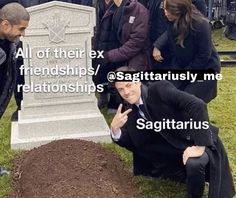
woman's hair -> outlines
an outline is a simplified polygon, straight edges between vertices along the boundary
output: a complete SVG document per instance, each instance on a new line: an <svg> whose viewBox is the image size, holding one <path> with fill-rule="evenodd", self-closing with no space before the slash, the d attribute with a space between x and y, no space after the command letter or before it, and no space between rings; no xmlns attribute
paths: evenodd
<svg viewBox="0 0 236 198"><path fill-rule="evenodd" d="M192 1L190 0L165 0L165 9L171 14L177 17L177 18L174 22L173 29L174 27L174 32L178 33L177 34L176 43L180 45L182 47L184 47L183 42L184 44L184 40L189 32L190 29L194 30L193 23L193 22L197 22L202 20L203 16L196 8L192 3Z"/></svg>

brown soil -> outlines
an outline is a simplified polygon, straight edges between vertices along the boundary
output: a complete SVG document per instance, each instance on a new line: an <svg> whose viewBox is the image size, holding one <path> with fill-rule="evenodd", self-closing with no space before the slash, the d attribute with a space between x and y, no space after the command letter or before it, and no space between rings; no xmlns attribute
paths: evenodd
<svg viewBox="0 0 236 198"><path fill-rule="evenodd" d="M30 151L14 161L13 183L12 181L13 193L8 197L13 198L84 198L135 198L140 197L140 195L137 188L132 181L133 179L130 172L128 172L124 164L115 154L95 143L79 140L58 140Z"/></svg>

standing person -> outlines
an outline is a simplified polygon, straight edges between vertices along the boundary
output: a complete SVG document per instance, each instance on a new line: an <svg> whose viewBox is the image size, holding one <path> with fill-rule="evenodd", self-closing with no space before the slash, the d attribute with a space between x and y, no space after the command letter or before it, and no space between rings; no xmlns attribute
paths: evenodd
<svg viewBox="0 0 236 198"><path fill-rule="evenodd" d="M100 51L108 51L113 49L119 47L119 42L117 38L117 35L114 29L112 24L113 20L113 16L116 11L117 7L112 0L98 0L96 6L96 14L97 22L95 34L93 41L93 50ZM111 63L106 61L102 58L98 59L93 59L93 66L96 70L99 65L98 75L92 77L95 84L103 84L104 90L100 95L98 102L98 106L101 110L101 108L108 107L108 114L112 113L117 107L117 101L116 103L117 96L115 92L114 94L114 89L108 87L107 76L108 72L116 70L119 63Z"/></svg>
<svg viewBox="0 0 236 198"><path fill-rule="evenodd" d="M3 44L1 44L0 53L0 77L1 81L0 88L0 119L5 111L12 95L14 89L15 77L15 62L14 58L15 48L14 42L18 42L20 36L24 36L25 30L28 25L30 17L28 13L24 7L17 3L10 3L3 6L0 10L0 39ZM4 168L0 168L0 176L7 173Z"/></svg>
<svg viewBox="0 0 236 198"><path fill-rule="evenodd" d="M99 75L96 77L99 78L99 83L107 83L107 74L109 71L113 71L120 66L125 64L137 70L146 70L150 68L150 59L148 33L148 10L141 4L135 0L112 0L112 5L108 9L101 20L100 24L98 25L97 32L95 37L95 41L94 50L104 50L104 59L97 60L101 62L96 62L95 66L100 64L100 68ZM113 88L111 89L110 100L108 104L108 113L112 113L116 111L119 103L117 103L119 99ZM101 94L99 101L99 107L103 107L103 104L106 104L108 96L107 92Z"/></svg>
<svg viewBox="0 0 236 198"><path fill-rule="evenodd" d="M162 61L163 59L162 55L160 50L165 46L169 47L172 59L171 62L171 66L167 69L182 70L202 70L206 71L210 69L214 71L214 73L220 73L220 63L218 55L214 46L213 45L211 35L211 28L209 23L207 19L193 6L189 0L165 0L164 3L165 14L169 22L167 30L155 41L154 45L153 56L156 61ZM175 86L180 89L192 94L202 99L207 103L216 97L217 93L217 80L206 80L203 82L197 82L191 83L188 81L180 81L174 82Z"/></svg>
<svg viewBox="0 0 236 198"><path fill-rule="evenodd" d="M206 103L192 95L177 89L168 81L159 81L152 83L147 87L140 82L128 81L117 81L115 86L121 96L127 104L123 112L121 104L111 123L111 134L113 141L117 144L130 150L133 154L133 167L135 175L144 175L183 182L187 184L187 198L201 198L203 194L205 185L205 181L209 181L209 189L208 198L232 198L235 193L234 187L226 153L223 145L218 135L218 129L209 123L209 121ZM130 71L126 68L120 68L119 71Z"/></svg>
<svg viewBox="0 0 236 198"><path fill-rule="evenodd" d="M141 4L135 0L113 0L115 4L118 8L114 14L113 19L113 29L116 33L120 46L117 48L105 52L105 60L109 62L121 62L126 63L126 65L137 70L146 70L150 68L149 54L149 47L148 30L149 28L148 23L149 17L148 10Z"/></svg>

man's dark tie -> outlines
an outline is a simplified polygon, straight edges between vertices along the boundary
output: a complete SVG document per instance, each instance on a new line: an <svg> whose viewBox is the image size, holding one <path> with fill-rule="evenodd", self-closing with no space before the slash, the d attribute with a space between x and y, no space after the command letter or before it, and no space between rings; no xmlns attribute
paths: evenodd
<svg viewBox="0 0 236 198"><path fill-rule="evenodd" d="M139 111L141 111L141 114L140 114L144 119L146 119L147 121L148 117L149 117L146 108L145 107L144 104L141 104L138 106ZM143 115L141 115L142 113ZM144 116L143 115L144 115Z"/></svg>

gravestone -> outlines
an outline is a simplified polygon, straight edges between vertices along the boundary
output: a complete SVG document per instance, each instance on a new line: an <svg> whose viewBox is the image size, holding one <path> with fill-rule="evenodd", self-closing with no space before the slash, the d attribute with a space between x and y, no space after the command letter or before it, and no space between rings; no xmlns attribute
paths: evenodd
<svg viewBox="0 0 236 198"><path fill-rule="evenodd" d="M23 95L22 107L18 114L18 122L12 122L11 139L11 145L12 149L30 149L57 139L80 139L91 140L97 142L110 142L110 138L109 129L104 118L97 107L97 100L94 93L95 86L92 82L92 76L88 74L91 68L91 41L95 24L95 9L90 7L61 2L55 1L31 7L27 9L31 17L29 26L23 39L23 51L16 53L24 56L25 78L25 84L26 90ZM61 68L64 72L58 73Z"/></svg>

